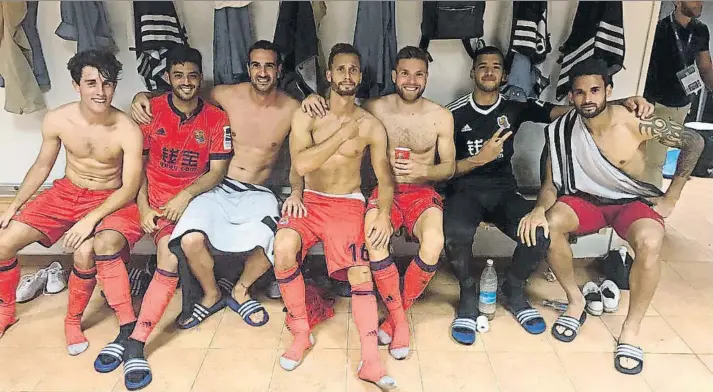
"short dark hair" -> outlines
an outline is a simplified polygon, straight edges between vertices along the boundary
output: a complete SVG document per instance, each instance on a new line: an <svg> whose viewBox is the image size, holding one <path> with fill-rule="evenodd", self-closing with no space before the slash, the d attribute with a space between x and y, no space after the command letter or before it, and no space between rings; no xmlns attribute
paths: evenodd
<svg viewBox="0 0 713 392"><path fill-rule="evenodd" d="M281 63L281 54L277 45L270 41L266 40L259 40L250 46L248 53L248 60L251 54L254 50L264 50L273 51L276 55L276 64L278 67Z"/></svg>
<svg viewBox="0 0 713 392"><path fill-rule="evenodd" d="M97 69L102 77L107 80L116 83L122 70L123 66L111 52L94 49L90 49L76 53L68 62L67 67L74 82L79 84L84 67L92 67Z"/></svg>
<svg viewBox="0 0 713 392"><path fill-rule="evenodd" d="M179 45L169 50L166 59L166 69L169 73L173 65L188 63L194 63L198 68L200 73L202 74L202 55L197 49L183 45Z"/></svg>
<svg viewBox="0 0 713 392"><path fill-rule="evenodd" d="M429 58L428 53L424 50L418 47L412 46L406 46L401 49L397 53L394 67L396 67L400 60L412 59L416 59L421 60L426 63L427 69L429 64Z"/></svg>
<svg viewBox="0 0 713 392"><path fill-rule="evenodd" d="M570 71L569 76L570 91L573 89L575 79L582 76L589 76L596 75L601 76L604 82L605 86L613 85L606 62L601 59L589 58L573 66Z"/></svg>
<svg viewBox="0 0 713 392"><path fill-rule="evenodd" d="M330 53L328 59L328 69L332 69L331 68L333 64L334 57L340 54L348 54L356 56L361 64L361 56L358 50L352 45L348 43L337 43L331 48Z"/></svg>
<svg viewBox="0 0 713 392"><path fill-rule="evenodd" d="M474 67L477 63L479 57L483 55L488 55L497 54L500 58L504 67L505 58L503 52L496 46L489 45L481 48L477 50L474 54L472 66Z"/></svg>

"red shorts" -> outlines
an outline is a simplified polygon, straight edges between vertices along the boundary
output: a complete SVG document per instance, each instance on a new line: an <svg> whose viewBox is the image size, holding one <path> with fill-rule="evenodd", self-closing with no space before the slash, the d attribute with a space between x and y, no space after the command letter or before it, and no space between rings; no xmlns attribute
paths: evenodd
<svg viewBox="0 0 713 392"><path fill-rule="evenodd" d="M157 244L162 237L171 235L176 224L174 222L160 216L156 221L156 230L150 234L152 238L155 245ZM141 224L141 219L139 210L138 206L134 205L134 207L128 217L127 224L131 226L133 230L137 229L144 233Z"/></svg>
<svg viewBox="0 0 713 392"><path fill-rule="evenodd" d="M425 210L434 207L443 210L443 204L441 196L430 185L410 184L397 184L395 191L393 204L391 212L391 223L395 232L403 226L405 226L409 236L413 236L413 230L416 223ZM374 208L378 208L378 187L373 190L367 207L367 211Z"/></svg>
<svg viewBox="0 0 713 392"><path fill-rule="evenodd" d="M53 182L53 186L49 189L44 191L26 205L13 219L34 228L44 234L47 238L40 241L43 246L50 247L60 239L65 232L81 219L104 202L115 190L91 190L79 187L66 178L62 178ZM95 229L95 233L105 230L114 230L123 235L131 248L144 234L141 228L132 224L134 211L138 212L136 204L132 202L102 219Z"/></svg>
<svg viewBox="0 0 713 392"><path fill-rule="evenodd" d="M301 236L302 246L300 261L303 260L310 248L320 241L323 243L328 272L331 277L341 280L347 280L347 269L356 266L369 266L369 259L365 244L364 223L365 203L361 194L354 194L361 196L361 200L341 195L327 195L305 190L303 198L303 203L307 211L307 216L302 218L282 217L278 223L278 230L288 228L296 231Z"/></svg>
<svg viewBox="0 0 713 392"><path fill-rule="evenodd" d="M652 219L664 226L664 218L646 204L640 201L635 201L623 204L607 205L596 205L580 197L574 196L563 196L556 200L567 205L575 212L579 220L579 226L573 234L578 235L583 235L595 232L610 225L622 239L625 239L629 228L636 221L642 219Z"/></svg>

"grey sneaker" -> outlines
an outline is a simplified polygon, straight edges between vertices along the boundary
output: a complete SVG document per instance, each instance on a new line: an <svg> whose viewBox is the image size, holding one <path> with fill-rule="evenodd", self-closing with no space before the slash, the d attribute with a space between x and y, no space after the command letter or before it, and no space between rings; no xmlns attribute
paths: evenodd
<svg viewBox="0 0 713 392"><path fill-rule="evenodd" d="M67 282L64 271L62 265L58 261L54 261L46 268L47 274L47 281L44 293L47 294L56 294L64 290L67 286Z"/></svg>
<svg viewBox="0 0 713 392"><path fill-rule="evenodd" d="M16 302L21 303L27 302L37 297L44 289L47 283L47 269L41 269L33 274L23 276L16 290Z"/></svg>

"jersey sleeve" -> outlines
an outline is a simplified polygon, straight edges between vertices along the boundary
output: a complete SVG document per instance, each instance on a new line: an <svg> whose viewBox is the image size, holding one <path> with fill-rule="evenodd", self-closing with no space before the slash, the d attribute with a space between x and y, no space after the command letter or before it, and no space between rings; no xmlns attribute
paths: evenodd
<svg viewBox="0 0 713 392"><path fill-rule="evenodd" d="M551 113L556 105L544 101L532 99L528 99L524 106L522 114L522 121L525 122L529 121L539 123L551 123Z"/></svg>
<svg viewBox="0 0 713 392"><path fill-rule="evenodd" d="M209 154L209 160L223 160L232 158L233 154L232 138L232 134L227 115L224 112L220 111L216 115L217 119L217 123L211 134L210 139L211 142Z"/></svg>
<svg viewBox="0 0 713 392"><path fill-rule="evenodd" d="M143 137L143 155L148 155L151 143L151 132L153 121L151 123L147 124L139 124Z"/></svg>

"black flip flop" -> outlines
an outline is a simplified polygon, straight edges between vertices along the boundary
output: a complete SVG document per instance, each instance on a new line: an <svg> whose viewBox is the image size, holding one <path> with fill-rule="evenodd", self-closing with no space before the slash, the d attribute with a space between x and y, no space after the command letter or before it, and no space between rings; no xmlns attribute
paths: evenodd
<svg viewBox="0 0 713 392"><path fill-rule="evenodd" d="M615 354L614 364L617 371L627 375L635 375L640 373L643 369L644 360L643 355L643 350L639 347L623 343L618 343ZM638 362L637 366L633 368L625 368L620 363L620 358L627 358Z"/></svg>
<svg viewBox="0 0 713 392"><path fill-rule="evenodd" d="M553 336L559 341L568 343L573 341L576 337L579 330L586 320L586 311L583 311L579 319L570 316L562 315L555 321L551 329ZM555 327L560 326L565 328L565 332L570 331L572 332L572 335L568 336L563 333L559 333Z"/></svg>
<svg viewBox="0 0 713 392"><path fill-rule="evenodd" d="M207 308L198 302L194 304L192 314L189 319L190 321L183 323L176 321L176 327L179 329L189 329L194 327L198 325L203 321L214 314L223 309L226 305L225 299L221 298L218 302L209 308Z"/></svg>

